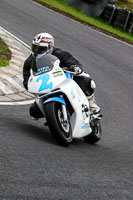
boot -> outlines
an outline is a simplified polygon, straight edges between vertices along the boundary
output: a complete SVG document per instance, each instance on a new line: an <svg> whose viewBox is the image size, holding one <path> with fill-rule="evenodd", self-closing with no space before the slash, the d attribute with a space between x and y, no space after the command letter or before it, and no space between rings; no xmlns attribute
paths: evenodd
<svg viewBox="0 0 133 200"><path fill-rule="evenodd" d="M100 108L96 103L96 102L95 98L94 93L90 96L87 96L88 102L89 100L90 109L93 114L96 114L100 112Z"/></svg>

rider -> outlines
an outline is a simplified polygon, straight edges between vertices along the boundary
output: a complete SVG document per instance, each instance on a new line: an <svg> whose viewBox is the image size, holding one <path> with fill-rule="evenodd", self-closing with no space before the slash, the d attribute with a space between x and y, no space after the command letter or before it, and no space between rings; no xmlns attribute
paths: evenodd
<svg viewBox="0 0 133 200"><path fill-rule="evenodd" d="M81 88L87 97L87 99L88 99L91 111L95 114L96 112L96 114L100 112L100 108L99 107L96 103L94 93L94 88L96 87L95 83L90 77L87 73L83 73L82 74L83 70L81 63L70 54L70 53L59 48L54 47L54 40L53 36L47 33L41 33L37 35L36 35L33 40L32 43L32 54L25 60L23 68L23 77L24 79L23 84L26 89L28 89L27 84L28 86L28 80L30 76L30 72L32 63L34 57L38 57L38 58L46 54L51 54L59 58L60 62L60 67L63 68L67 68L75 74L74 79ZM35 104L34 102L31 106L29 111L31 116L34 118L38 118L42 117L42 114L37 106L36 102Z"/></svg>

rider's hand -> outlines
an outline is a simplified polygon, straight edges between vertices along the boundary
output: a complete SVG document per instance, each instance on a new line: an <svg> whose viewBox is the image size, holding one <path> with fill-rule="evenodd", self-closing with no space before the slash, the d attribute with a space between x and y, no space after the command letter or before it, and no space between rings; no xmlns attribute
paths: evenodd
<svg viewBox="0 0 133 200"><path fill-rule="evenodd" d="M69 69L70 69L70 71L74 72L75 75L81 74L83 71L81 67L76 65L71 65Z"/></svg>

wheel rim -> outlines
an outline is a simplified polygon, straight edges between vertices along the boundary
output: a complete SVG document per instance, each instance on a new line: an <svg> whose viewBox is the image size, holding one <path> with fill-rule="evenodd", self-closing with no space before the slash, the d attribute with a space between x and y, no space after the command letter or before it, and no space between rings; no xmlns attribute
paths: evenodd
<svg viewBox="0 0 133 200"><path fill-rule="evenodd" d="M70 125L67 119L67 121L64 121L63 117L62 112L59 108L58 110L58 118L61 126L64 132L66 137L68 138L70 136L69 133L70 129Z"/></svg>

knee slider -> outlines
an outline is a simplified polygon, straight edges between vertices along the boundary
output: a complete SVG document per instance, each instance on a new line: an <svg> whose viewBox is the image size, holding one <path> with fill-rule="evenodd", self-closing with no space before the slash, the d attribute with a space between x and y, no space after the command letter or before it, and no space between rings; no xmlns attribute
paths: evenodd
<svg viewBox="0 0 133 200"><path fill-rule="evenodd" d="M94 89L96 88L96 85L94 81L92 79L91 82L91 88Z"/></svg>

